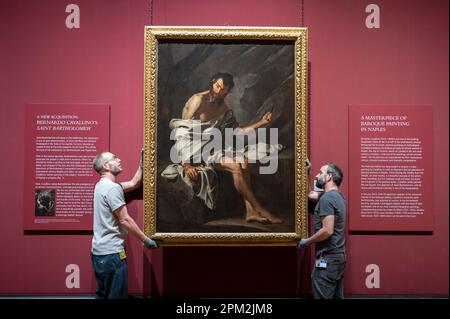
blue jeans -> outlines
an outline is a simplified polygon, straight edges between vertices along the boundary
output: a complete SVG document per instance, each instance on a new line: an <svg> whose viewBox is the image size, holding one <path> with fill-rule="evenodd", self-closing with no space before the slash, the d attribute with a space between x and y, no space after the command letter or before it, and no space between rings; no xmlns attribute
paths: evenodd
<svg viewBox="0 0 450 319"><path fill-rule="evenodd" d="M92 262L95 273L95 277L98 284L95 299L123 299L128 298L128 276L126 259L120 259L119 252L114 254L104 255L95 255L91 254Z"/></svg>

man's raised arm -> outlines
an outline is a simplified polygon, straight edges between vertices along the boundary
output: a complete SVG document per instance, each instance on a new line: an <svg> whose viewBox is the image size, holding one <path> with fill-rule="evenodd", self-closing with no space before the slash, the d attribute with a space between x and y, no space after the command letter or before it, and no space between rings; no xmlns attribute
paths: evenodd
<svg viewBox="0 0 450 319"><path fill-rule="evenodd" d="M142 178L143 172L142 174L143 160L143 154L144 150L142 149L141 148L140 162L139 166L132 180L120 183L122 187L124 192L128 192L133 190L136 189L141 186L142 182Z"/></svg>

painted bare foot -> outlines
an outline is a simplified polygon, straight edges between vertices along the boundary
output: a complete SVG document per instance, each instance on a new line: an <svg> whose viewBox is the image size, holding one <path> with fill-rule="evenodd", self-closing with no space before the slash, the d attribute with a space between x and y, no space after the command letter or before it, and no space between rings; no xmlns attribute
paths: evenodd
<svg viewBox="0 0 450 319"><path fill-rule="evenodd" d="M263 208L262 208L258 210L259 215L268 219L270 223L275 224L279 224L283 223L283 220L270 213L270 212Z"/></svg>
<svg viewBox="0 0 450 319"><path fill-rule="evenodd" d="M271 222L266 218L258 214L258 213L253 212L251 213L247 213L246 216L246 221L249 222L259 222L263 224L270 224Z"/></svg>

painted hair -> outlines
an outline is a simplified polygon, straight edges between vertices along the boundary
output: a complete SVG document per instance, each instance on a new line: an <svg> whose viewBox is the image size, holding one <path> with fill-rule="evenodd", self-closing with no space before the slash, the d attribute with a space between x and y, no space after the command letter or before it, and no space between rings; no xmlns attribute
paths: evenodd
<svg viewBox="0 0 450 319"><path fill-rule="evenodd" d="M225 86L228 86L230 91L234 86L234 80L232 75L228 73L224 72L218 72L211 77L210 82L209 82L211 86L219 79L221 78L223 81Z"/></svg>

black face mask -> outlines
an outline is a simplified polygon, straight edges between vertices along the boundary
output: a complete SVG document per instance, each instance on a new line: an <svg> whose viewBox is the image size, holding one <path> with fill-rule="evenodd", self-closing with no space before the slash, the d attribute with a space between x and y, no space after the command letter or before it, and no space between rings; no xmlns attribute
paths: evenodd
<svg viewBox="0 0 450 319"><path fill-rule="evenodd" d="M324 178L316 179L316 185L318 188L322 188L323 189L325 184L327 183L326 176L322 177Z"/></svg>

